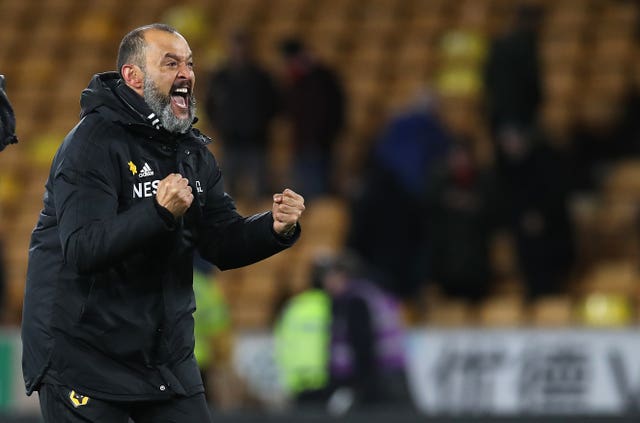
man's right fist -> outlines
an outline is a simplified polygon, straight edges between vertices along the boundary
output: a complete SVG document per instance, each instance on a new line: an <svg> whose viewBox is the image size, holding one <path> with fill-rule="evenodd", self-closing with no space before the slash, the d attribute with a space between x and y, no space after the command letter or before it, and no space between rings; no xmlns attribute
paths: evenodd
<svg viewBox="0 0 640 423"><path fill-rule="evenodd" d="M190 206L194 198L192 193L192 189L188 184L188 180L179 174L172 173L160 181L157 189L156 200L159 205L167 209L176 218L184 215Z"/></svg>

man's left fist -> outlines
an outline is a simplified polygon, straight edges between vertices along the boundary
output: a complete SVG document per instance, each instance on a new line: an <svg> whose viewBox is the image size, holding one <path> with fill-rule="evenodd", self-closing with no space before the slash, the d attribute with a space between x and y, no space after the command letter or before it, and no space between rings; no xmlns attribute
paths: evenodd
<svg viewBox="0 0 640 423"><path fill-rule="evenodd" d="M294 232L298 221L302 213L305 209L304 202L304 198L300 195L289 189L285 189L282 193L274 194L272 212L274 221L273 228L276 233L283 236L291 236Z"/></svg>

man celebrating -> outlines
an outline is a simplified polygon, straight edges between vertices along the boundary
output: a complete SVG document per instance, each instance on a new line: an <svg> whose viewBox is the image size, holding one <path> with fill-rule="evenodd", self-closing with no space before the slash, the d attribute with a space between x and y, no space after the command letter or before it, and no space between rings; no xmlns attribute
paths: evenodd
<svg viewBox="0 0 640 423"><path fill-rule="evenodd" d="M200 375L194 356L192 266L194 251L223 270L251 264L291 246L300 235L298 220L304 209L304 198L289 189L274 195L272 211L246 218L239 215L230 197L224 193L221 171L206 146L209 140L192 127L195 111L192 53L186 40L170 26L154 24L132 30L121 42L117 63L119 71L96 74L81 97L82 119L65 139L54 159L46 186L44 208L32 235L22 324L24 376L28 395L37 389L45 422L129 422L211 422Z"/></svg>

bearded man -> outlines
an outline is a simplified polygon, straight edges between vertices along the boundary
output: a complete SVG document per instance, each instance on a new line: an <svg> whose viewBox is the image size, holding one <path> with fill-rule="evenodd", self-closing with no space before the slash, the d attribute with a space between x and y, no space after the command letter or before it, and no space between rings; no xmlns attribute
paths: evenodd
<svg viewBox="0 0 640 423"><path fill-rule="evenodd" d="M66 137L53 160L44 197L44 206L31 239L22 326L24 375L27 393L38 391L44 422L107 422L112 423L179 422L202 423L211 421L194 355L192 265L195 251L222 270L251 264L291 246L300 236L298 220L304 208L304 198L289 189L275 195L271 211L245 218L238 213L231 198L223 190L222 173L206 146L211 140L192 127L195 111L193 55L186 40L174 28L161 24L153 24L132 30L120 43L117 64L119 72L96 74L81 96L82 118Z"/></svg>

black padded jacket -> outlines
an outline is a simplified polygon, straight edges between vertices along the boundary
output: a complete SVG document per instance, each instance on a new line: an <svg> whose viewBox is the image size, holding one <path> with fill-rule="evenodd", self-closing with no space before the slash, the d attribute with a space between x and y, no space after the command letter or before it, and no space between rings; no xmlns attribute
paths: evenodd
<svg viewBox="0 0 640 423"><path fill-rule="evenodd" d="M116 401L158 400L177 395L191 395L203 391L201 376L194 358L192 264L195 250L222 270L247 265L268 257L292 245L300 235L299 227L289 240L279 236L272 230L273 220L270 212L243 218L238 212L231 198L224 192L221 171L206 145L211 141L193 128L185 134L172 134L162 128L141 97L124 85L116 72L95 75L81 99L82 112L80 122L66 137L55 156L47 182L43 208L31 239L22 325L23 369L27 393L37 390L42 382L60 383L90 397ZM158 182L171 173L179 173L188 179L196 198L183 218L176 219L154 199Z"/></svg>

